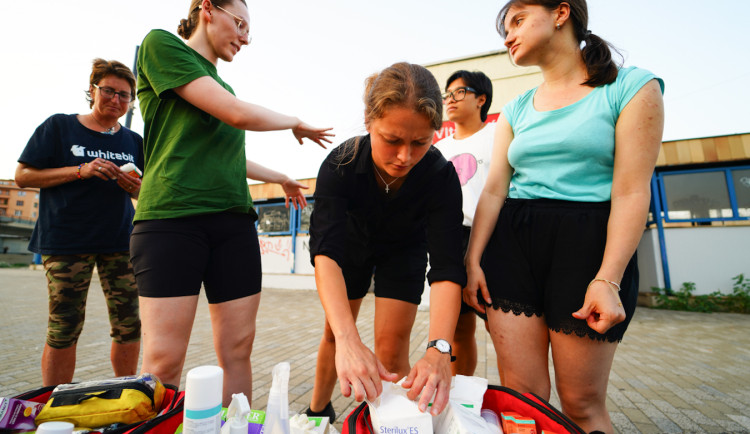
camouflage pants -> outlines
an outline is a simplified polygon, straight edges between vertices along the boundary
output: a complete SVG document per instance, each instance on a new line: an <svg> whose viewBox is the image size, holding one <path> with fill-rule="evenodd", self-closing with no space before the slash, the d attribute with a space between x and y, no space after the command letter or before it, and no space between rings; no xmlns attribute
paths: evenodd
<svg viewBox="0 0 750 434"><path fill-rule="evenodd" d="M87 297L94 266L96 266L108 308L111 331L110 335L115 343L139 342L141 325L139 314L137 288L128 252L102 254L48 255L42 256L48 282L49 304L49 313L47 333L47 343L50 347L58 349L68 348L76 343L83 327Z"/></svg>

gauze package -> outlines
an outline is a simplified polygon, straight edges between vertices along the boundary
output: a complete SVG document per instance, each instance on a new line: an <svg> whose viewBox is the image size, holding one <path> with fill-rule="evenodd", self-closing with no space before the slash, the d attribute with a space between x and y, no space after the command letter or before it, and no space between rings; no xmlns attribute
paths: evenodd
<svg viewBox="0 0 750 434"><path fill-rule="evenodd" d="M469 409L478 416L481 416L481 411L484 395L488 387L488 380L480 377L457 375L452 378L449 400L462 406Z"/></svg>
<svg viewBox="0 0 750 434"><path fill-rule="evenodd" d="M290 424L291 434L329 434L329 417L309 417L304 414L298 414L290 417Z"/></svg>
<svg viewBox="0 0 750 434"><path fill-rule="evenodd" d="M438 416L433 417L433 424L435 428L435 434L469 434L492 433L491 428L487 426L487 422L481 417L481 407L488 384L486 378L457 375L452 378L448 405Z"/></svg>
<svg viewBox="0 0 750 434"><path fill-rule="evenodd" d="M490 426L486 420L479 415L475 414L472 410L463 406L450 401L449 403L440 415L436 416L433 421L435 427L434 434L496 434L498 431L498 426Z"/></svg>
<svg viewBox="0 0 750 434"><path fill-rule="evenodd" d="M6 398L0 397L0 431L5 430L32 430L36 429L35 418L44 407L44 403L39 403L11 398Z"/></svg>
<svg viewBox="0 0 750 434"><path fill-rule="evenodd" d="M432 416L428 413L424 413L419 410L417 402L410 400L406 395L408 390L401 387L404 378L396 384L382 380L383 392L375 401L368 401L374 431L380 434L429 434L433 432Z"/></svg>

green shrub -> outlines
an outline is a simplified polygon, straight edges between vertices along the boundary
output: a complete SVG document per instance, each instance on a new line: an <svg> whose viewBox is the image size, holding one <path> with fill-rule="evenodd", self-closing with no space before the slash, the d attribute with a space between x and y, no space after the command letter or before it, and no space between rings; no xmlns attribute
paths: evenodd
<svg viewBox="0 0 750 434"><path fill-rule="evenodd" d="M676 291L671 291L665 288L651 288L657 295L657 302L655 308L673 310L700 312L721 312L750 313L750 279L745 278L743 273L732 278L733 282L732 294L723 294L719 290L707 295L693 295L696 289L695 282L684 282L681 288Z"/></svg>
<svg viewBox="0 0 750 434"><path fill-rule="evenodd" d="M722 302L729 312L750 313L750 279L745 278L743 273L734 277L733 292L730 294L722 297Z"/></svg>
<svg viewBox="0 0 750 434"><path fill-rule="evenodd" d="M26 267L30 264L20 263L16 263L12 264L7 262L0 261L0 268L19 268Z"/></svg>

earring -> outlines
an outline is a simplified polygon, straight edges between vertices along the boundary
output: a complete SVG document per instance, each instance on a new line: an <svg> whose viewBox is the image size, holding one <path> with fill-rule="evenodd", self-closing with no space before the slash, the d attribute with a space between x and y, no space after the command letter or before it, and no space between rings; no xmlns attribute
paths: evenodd
<svg viewBox="0 0 750 434"><path fill-rule="evenodd" d="M556 23L556 29L559 30L560 30L561 27L560 23Z"/></svg>

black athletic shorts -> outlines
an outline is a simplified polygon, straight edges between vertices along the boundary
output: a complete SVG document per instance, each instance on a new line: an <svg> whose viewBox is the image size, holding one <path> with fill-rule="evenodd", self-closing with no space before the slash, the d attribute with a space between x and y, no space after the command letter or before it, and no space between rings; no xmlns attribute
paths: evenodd
<svg viewBox="0 0 750 434"><path fill-rule="evenodd" d="M477 311L472 307L466 303L461 299L460 315L467 313L472 312L481 318L486 321L487 319L486 312L482 313ZM470 238L471 228L463 225L462 240L462 255L465 256L467 251L469 240ZM480 290L479 292L478 290L477 295L480 304L486 304L483 300Z"/></svg>
<svg viewBox="0 0 750 434"><path fill-rule="evenodd" d="M179 218L139 221L135 223L130 242L130 253L140 297L173 297L199 294L202 283L205 288L207 299L212 304L233 300L259 293L261 289L261 264L259 244L254 220L250 214L224 212Z"/></svg>
<svg viewBox="0 0 750 434"><path fill-rule="evenodd" d="M424 289L427 260L426 248L418 247L413 249L395 250L388 254L368 258L364 264L344 264L342 270L347 289L348 300L362 299L367 293L374 274L374 288L376 297L395 299L418 305L421 300L421 296Z"/></svg>
<svg viewBox="0 0 750 434"><path fill-rule="evenodd" d="M571 314L582 307L587 287L600 268L605 246L610 202L576 202L546 199L507 199L500 213L496 226L483 255L482 265L495 308L516 314L543 316L550 330L612 342L621 340L634 313L638 294L638 272L635 254L630 260L622 279L620 297L626 313L626 320L612 328L603 335L590 328L585 321L573 318Z"/></svg>

